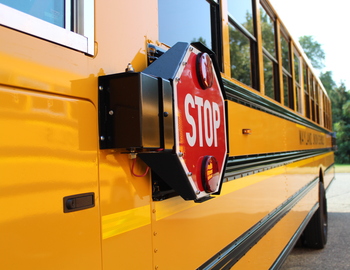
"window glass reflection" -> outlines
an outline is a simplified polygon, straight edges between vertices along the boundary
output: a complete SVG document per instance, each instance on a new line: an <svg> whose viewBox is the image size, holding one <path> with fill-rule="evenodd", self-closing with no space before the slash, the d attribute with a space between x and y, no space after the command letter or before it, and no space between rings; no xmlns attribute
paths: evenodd
<svg viewBox="0 0 350 270"><path fill-rule="evenodd" d="M281 35L281 39L282 57L282 64L285 69L289 72L290 72L290 63L289 44L287 40L285 39L283 35Z"/></svg>
<svg viewBox="0 0 350 270"><path fill-rule="evenodd" d="M30 0L32 1L24 0L0 0L0 3L15 9L33 16L48 22L64 28L65 26L65 0Z"/></svg>
<svg viewBox="0 0 350 270"><path fill-rule="evenodd" d="M206 0L175 0L177 1L169 0L158 0L159 37L159 41L171 46L180 41L185 42L201 42L212 50L211 28L210 5Z"/></svg>
<svg viewBox="0 0 350 270"><path fill-rule="evenodd" d="M301 99L301 90L299 86L296 86L296 108L297 112L301 113L302 112Z"/></svg>
<svg viewBox="0 0 350 270"><path fill-rule="evenodd" d="M284 73L283 76L283 84L284 100L284 105L288 107L289 107L290 103L289 105L289 89L288 78Z"/></svg>
<svg viewBox="0 0 350 270"><path fill-rule="evenodd" d="M251 55L250 40L244 35L234 27L231 24L229 27L229 39L230 49L231 77L236 79L247 85L251 86L252 82L251 75Z"/></svg>
<svg viewBox="0 0 350 270"><path fill-rule="evenodd" d="M300 60L298 55L296 54L294 54L294 67L295 79L297 83L300 83Z"/></svg>
<svg viewBox="0 0 350 270"><path fill-rule="evenodd" d="M273 99L275 99L274 86L274 80L273 63L268 57L264 56L264 79L265 91L265 95Z"/></svg>
<svg viewBox="0 0 350 270"><path fill-rule="evenodd" d="M304 95L305 109L305 113L306 117L310 118L310 97L309 92L308 74L308 70L306 66L304 65L303 71L304 85Z"/></svg>
<svg viewBox="0 0 350 270"><path fill-rule="evenodd" d="M263 47L272 55L270 56L276 57L275 36L275 29L274 22L270 16L267 13L264 8L261 7L260 10L261 29L262 35Z"/></svg>
<svg viewBox="0 0 350 270"><path fill-rule="evenodd" d="M231 17L237 22L243 26L253 35L254 35L253 22L253 15L252 0L229 0L228 3L228 11Z"/></svg>

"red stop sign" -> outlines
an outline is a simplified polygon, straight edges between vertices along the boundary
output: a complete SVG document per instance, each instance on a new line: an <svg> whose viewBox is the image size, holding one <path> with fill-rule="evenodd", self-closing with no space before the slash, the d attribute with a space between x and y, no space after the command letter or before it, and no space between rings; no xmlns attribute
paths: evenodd
<svg viewBox="0 0 350 270"><path fill-rule="evenodd" d="M190 46L177 73L173 84L174 98L175 128L175 149L197 197L200 198L216 192L220 189L222 178L224 171L227 152L226 121L225 104L220 85L210 58L207 53L202 53L195 48Z"/></svg>

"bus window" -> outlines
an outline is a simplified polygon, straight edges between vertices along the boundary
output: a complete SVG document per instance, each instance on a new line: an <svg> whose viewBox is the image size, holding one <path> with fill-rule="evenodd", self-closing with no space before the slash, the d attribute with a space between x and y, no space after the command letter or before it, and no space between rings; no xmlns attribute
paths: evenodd
<svg viewBox="0 0 350 270"><path fill-rule="evenodd" d="M291 107L290 92L290 88L289 77L285 74L283 74L283 85L284 101L284 105L287 107Z"/></svg>
<svg viewBox="0 0 350 270"><path fill-rule="evenodd" d="M0 0L0 2L6 5L15 9L33 16L43 20L61 27L65 27L65 0L61 0L57 1L58 0L35 1L19 0L15 1L11 0Z"/></svg>
<svg viewBox="0 0 350 270"><path fill-rule="evenodd" d="M281 33L281 40L282 58L282 65L284 69L288 72L291 72L290 67L290 57L289 48L289 44L286 38Z"/></svg>
<svg viewBox="0 0 350 270"><path fill-rule="evenodd" d="M290 56L290 50L289 41L286 37L282 32L281 30L280 42L281 41L282 64L283 80L284 103L284 105L292 109L294 109L294 95L292 85L291 65Z"/></svg>
<svg viewBox="0 0 350 270"><path fill-rule="evenodd" d="M275 99L275 95L274 86L275 85L274 80L275 82L274 73L274 63L266 56L264 56L264 77L265 91L265 95L273 99Z"/></svg>
<svg viewBox="0 0 350 270"><path fill-rule="evenodd" d="M231 77L238 80L243 83L256 89L258 89L257 62L255 58L257 47L257 41L255 35L253 6L251 0L239 1L233 0L228 2L229 24L230 63L231 65Z"/></svg>
<svg viewBox="0 0 350 270"><path fill-rule="evenodd" d="M320 123L320 114L319 97L319 86L320 85L316 84L315 93L315 120L319 125Z"/></svg>
<svg viewBox="0 0 350 270"><path fill-rule="evenodd" d="M17 1L7 0L0 0L0 24L27 34L62 45L69 48L86 53L89 55L94 55L94 0L87 1L69 0L46 0L48 1L36 0L29 1L21 0Z"/></svg>
<svg viewBox="0 0 350 270"><path fill-rule="evenodd" d="M245 35L232 25L229 25L229 33L230 53L231 73L231 77L236 79L249 86L252 86L251 55L250 50L251 52L251 44L249 39Z"/></svg>
<svg viewBox="0 0 350 270"><path fill-rule="evenodd" d="M270 57L276 58L276 54L275 33L275 23L273 19L262 6L260 9L261 28L262 32L262 41L264 49L272 56Z"/></svg>
<svg viewBox="0 0 350 270"><path fill-rule="evenodd" d="M253 13L252 0L242 0L244 1L230 0L232 1L228 1L228 11L230 15L229 15L234 21L242 26L247 30L254 36L253 19Z"/></svg>
<svg viewBox="0 0 350 270"><path fill-rule="evenodd" d="M308 69L306 65L305 64L303 68L304 84L304 94L305 112L305 116L310 119L310 99L309 82L308 77L309 77L308 73Z"/></svg>
<svg viewBox="0 0 350 270"><path fill-rule="evenodd" d="M210 3L204 0L187 1L183 0L174 1L168 0L158 0L159 35L159 40L167 45L172 46L178 41L189 42L200 42L209 48L213 49L211 30L211 24Z"/></svg>
<svg viewBox="0 0 350 270"><path fill-rule="evenodd" d="M263 49L264 59L264 70L265 90L265 94L269 97L276 100L276 101L280 101L280 95L278 89L278 64L276 55L275 22L273 18L262 5L260 8L260 18L262 38Z"/></svg>
<svg viewBox="0 0 350 270"><path fill-rule="evenodd" d="M295 85L296 101L296 111L300 113L302 113L301 96L300 76L300 59L299 55L294 48L294 81Z"/></svg>
<svg viewBox="0 0 350 270"><path fill-rule="evenodd" d="M314 122L315 120L315 111L314 94L315 89L314 86L314 80L313 75L310 75L309 78L310 94L310 117L311 115L310 120L311 118Z"/></svg>

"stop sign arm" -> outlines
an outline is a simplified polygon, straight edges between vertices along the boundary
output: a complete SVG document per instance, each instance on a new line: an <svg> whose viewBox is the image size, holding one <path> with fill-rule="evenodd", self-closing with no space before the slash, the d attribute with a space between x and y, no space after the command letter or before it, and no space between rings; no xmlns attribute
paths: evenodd
<svg viewBox="0 0 350 270"><path fill-rule="evenodd" d="M153 184L164 182L166 185L159 185L173 190L184 199L199 202L209 199L212 194L219 194L222 186L228 152L227 135L227 108L220 73L213 53L202 45L179 42L171 48L141 73L128 72L103 76L99 76L99 114L100 144L101 149L120 148L125 148L135 153L151 168ZM163 194L173 192L167 189ZM121 113L126 110L130 113Z"/></svg>
<svg viewBox="0 0 350 270"><path fill-rule="evenodd" d="M188 49L190 44L183 42L178 42L159 58L144 70L143 73L157 77L169 80L173 80L181 64L180 60L184 58Z"/></svg>

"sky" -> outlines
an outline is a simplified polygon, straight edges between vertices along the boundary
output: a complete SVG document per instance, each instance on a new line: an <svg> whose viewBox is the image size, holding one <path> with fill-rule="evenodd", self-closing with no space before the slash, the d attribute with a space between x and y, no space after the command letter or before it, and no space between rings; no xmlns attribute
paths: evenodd
<svg viewBox="0 0 350 270"><path fill-rule="evenodd" d="M309 35L314 37L314 40L320 43L325 53L325 67L321 72L332 71L334 81L339 86L341 82L345 83L347 89L350 90L350 0L270 0L270 2L275 9L282 21L294 40L298 40L300 36Z"/></svg>

